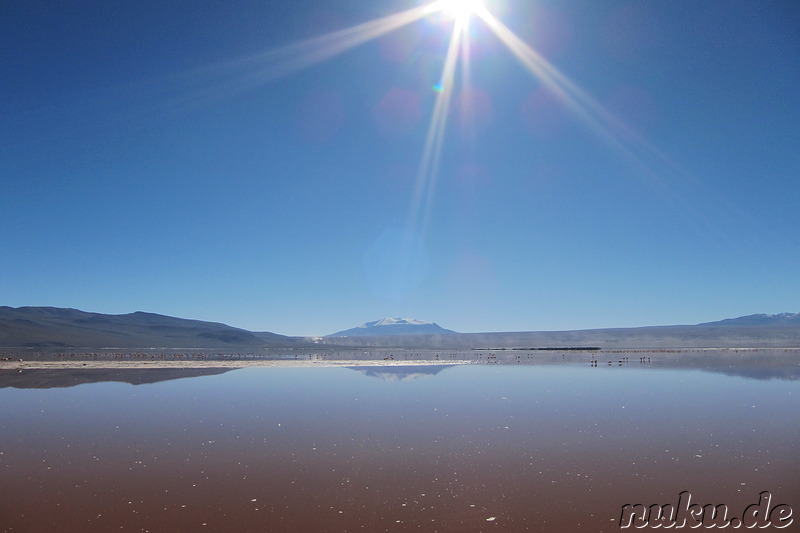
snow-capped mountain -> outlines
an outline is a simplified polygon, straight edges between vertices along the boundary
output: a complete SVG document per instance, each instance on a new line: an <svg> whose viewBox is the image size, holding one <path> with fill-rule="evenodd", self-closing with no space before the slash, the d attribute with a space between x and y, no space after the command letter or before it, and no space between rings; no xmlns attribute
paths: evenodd
<svg viewBox="0 0 800 533"><path fill-rule="evenodd" d="M359 336L409 335L421 335L444 334L456 333L456 332L442 328L437 324L414 319L402 318L381 318L383 319L365 323L357 327L328 335L330 337Z"/></svg>
<svg viewBox="0 0 800 533"><path fill-rule="evenodd" d="M761 325L800 325L800 313L790 313L786 312L777 314L758 314L726 319L714 322L704 323L698 325L705 326L730 325L746 325L750 326Z"/></svg>

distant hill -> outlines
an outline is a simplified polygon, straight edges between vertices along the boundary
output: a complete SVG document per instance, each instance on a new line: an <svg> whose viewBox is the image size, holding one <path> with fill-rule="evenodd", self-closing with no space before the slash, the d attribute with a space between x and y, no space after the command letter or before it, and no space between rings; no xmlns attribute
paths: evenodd
<svg viewBox="0 0 800 533"><path fill-rule="evenodd" d="M431 323L413 319L399 318L384 318L379 320L365 323L360 326L328 335L328 337L381 336L412 335L428 335L455 334L456 332L442 328L437 323Z"/></svg>
<svg viewBox="0 0 800 533"><path fill-rule="evenodd" d="M273 333L254 333L219 323L184 319L143 312L115 315L86 312L74 309L47 307L26 307L14 308L2 306L0 310L0 346L49 349L92 348L200 348L263 347L276 344L290 344L294 339Z"/></svg>
<svg viewBox="0 0 800 533"><path fill-rule="evenodd" d="M800 325L710 326L659 326L635 328L616 328L587 330L471 333L459 333L443 335L408 335L324 337L319 340L319 344L340 347L454 350L474 349L487 350L502 348L539 349L577 348L632 349L715 348L800 347Z"/></svg>
<svg viewBox="0 0 800 533"><path fill-rule="evenodd" d="M769 325L773 326L786 325L800 325L800 313L782 313L778 314L757 314L744 316L735 318L731 318L718 321L699 324L701 326L748 326Z"/></svg>
<svg viewBox="0 0 800 533"><path fill-rule="evenodd" d="M782 313L775 315L754 315L695 325L655 326L564 331L537 331L435 334L421 335L398 334L394 335L366 334L342 336L346 332L322 338L321 342L328 345L378 348L383 347L433 349L468 349L519 348L536 349L578 347L598 347L612 349L637 348L644 349L746 347L800 347L800 314Z"/></svg>
<svg viewBox="0 0 800 533"><path fill-rule="evenodd" d="M229 353L272 348L343 347L357 348L462 349L521 348L534 349L576 347L627 348L800 347L800 313L783 313L775 315L752 315L696 325L644 327L565 331L538 331L471 333L457 333L432 323L409 319L382 319L324 337L306 338L290 337L268 332L253 332L219 323L185 319L143 312L115 315L85 312L80 310L49 307L0 307L0 348L25 348L44 351L111 349L163 348L168 349L217 349Z"/></svg>

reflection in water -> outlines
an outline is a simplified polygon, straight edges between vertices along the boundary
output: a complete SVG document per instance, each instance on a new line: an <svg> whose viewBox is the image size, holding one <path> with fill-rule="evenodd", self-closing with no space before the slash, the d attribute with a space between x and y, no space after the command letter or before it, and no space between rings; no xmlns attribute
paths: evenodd
<svg viewBox="0 0 800 533"><path fill-rule="evenodd" d="M433 376L446 369L451 368L456 365L426 365L422 366L398 366L376 367L371 366L357 367L348 367L352 370L354 370L366 376L374 377L386 381L405 381L417 379L422 377Z"/></svg>
<svg viewBox="0 0 800 533"><path fill-rule="evenodd" d="M43 369L27 369L23 371L13 370L0 370L0 388L10 387L21 388L61 388L90 383L111 382L121 382L137 385L179 379L222 374L231 370L215 368L191 368L185 369L171 368L119 369L79 369L71 368L53 370Z"/></svg>
<svg viewBox="0 0 800 533"><path fill-rule="evenodd" d="M723 369L714 367L708 368L703 368L703 370L718 372L727 375L767 381L774 380L795 381L800 380L800 364L794 367L782 368L733 367Z"/></svg>
<svg viewBox="0 0 800 533"><path fill-rule="evenodd" d="M648 367L469 365L449 368L428 379L386 381L369 378L345 368L250 368L214 376L131 387L121 383L100 383L62 389L0 389L0 514L2 531L212 531L293 532L398 531L478 532L483 531L616 532L622 505L676 502L679 492L689 490L695 503L724 503L738 513L768 489L776 500L800 510L800 386L797 381L761 381L715 373Z"/></svg>

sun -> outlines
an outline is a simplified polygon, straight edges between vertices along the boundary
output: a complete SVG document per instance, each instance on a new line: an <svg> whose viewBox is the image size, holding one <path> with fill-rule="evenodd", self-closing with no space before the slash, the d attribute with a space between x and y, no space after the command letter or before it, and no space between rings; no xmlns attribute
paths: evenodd
<svg viewBox="0 0 800 533"><path fill-rule="evenodd" d="M438 0L431 5L432 10L440 12L450 18L457 20L465 20L476 14L480 13L484 8L482 0Z"/></svg>

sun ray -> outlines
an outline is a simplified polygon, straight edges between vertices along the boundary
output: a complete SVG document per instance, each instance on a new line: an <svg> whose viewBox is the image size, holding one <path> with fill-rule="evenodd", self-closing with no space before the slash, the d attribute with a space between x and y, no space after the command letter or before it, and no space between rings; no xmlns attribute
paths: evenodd
<svg viewBox="0 0 800 533"><path fill-rule="evenodd" d="M669 175L682 174L668 158L605 108L514 33L478 0L438 0L431 3L259 54L191 71L175 81L183 87L184 97L174 105L183 106L224 98L254 89L275 80L333 58L369 41L425 18L441 15L451 18L453 26L433 112L423 148L408 215L409 230L425 234L430 216L456 80L456 70L461 69L461 88L465 89L461 107L466 127L470 127L472 109L467 95L471 84L471 70L469 28L473 19L482 21L521 63L587 127L642 176L678 203L684 203L663 178L666 168Z"/></svg>
<svg viewBox="0 0 800 533"><path fill-rule="evenodd" d="M413 195L406 224L406 230L415 240L409 240L398 251L399 270L403 272L411 272L418 255L411 243L424 244L429 218L431 212L449 111L455 84L455 78L462 38L465 26L465 21L456 18L440 80L435 88L437 96L419 166Z"/></svg>
<svg viewBox="0 0 800 533"><path fill-rule="evenodd" d="M485 10L478 15L507 47L512 54L560 100L569 106L571 110L581 118L590 129L612 143L617 142L613 135L610 135L609 128L602 124L603 120L614 123L617 127L622 128L622 123L615 119L587 94L521 39L499 20Z"/></svg>
<svg viewBox="0 0 800 533"><path fill-rule="evenodd" d="M484 9L479 16L527 69L543 83L562 102L583 121L585 125L620 154L626 157L636 159L636 152L644 152L665 161L665 156L659 152L636 132L604 107L583 89L561 72L522 40L500 21Z"/></svg>
<svg viewBox="0 0 800 533"><path fill-rule="evenodd" d="M249 91L283 77L302 70L340 55L360 45L394 31L402 27L430 16L430 6L420 6L333 32L258 54L191 70L183 74L174 81L183 88L182 92L191 96L183 99L182 105L228 97Z"/></svg>
<svg viewBox="0 0 800 533"><path fill-rule="evenodd" d="M716 230L705 215L691 205L688 197L677 192L675 185L679 179L689 183L692 179L668 157L598 102L587 92L561 72L515 34L498 19L484 9L476 13L507 47L517 59L578 117L591 131L636 172L637 176L647 179L650 185L659 191L663 198L667 199L710 232L717 234L718 238L725 238L722 232Z"/></svg>
<svg viewBox="0 0 800 533"><path fill-rule="evenodd" d="M456 20L448 48L435 105L424 147L416 182L414 196L410 207L408 225L414 231L418 231L424 234L426 230L436 183L449 110L454 88L455 75L461 39L464 31L464 21Z"/></svg>
<svg viewBox="0 0 800 533"><path fill-rule="evenodd" d="M469 97L472 86L471 54L470 47L469 19L465 21L465 25L461 41L461 71L462 89L460 101L460 109L462 117L462 125L466 128L468 133L472 133L474 117Z"/></svg>
<svg viewBox="0 0 800 533"><path fill-rule="evenodd" d="M265 59L273 60L278 59L275 69L276 74L280 76L299 70L330 59L366 42L396 30L404 26L428 16L428 10L424 7L418 7L398 13L363 23L358 25L304 41L267 53Z"/></svg>

